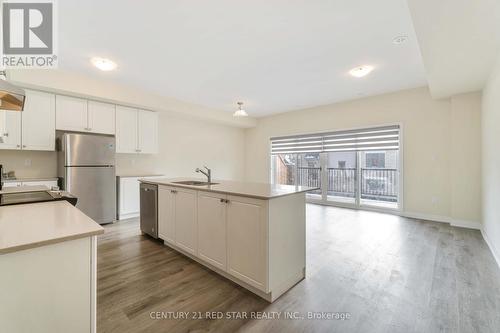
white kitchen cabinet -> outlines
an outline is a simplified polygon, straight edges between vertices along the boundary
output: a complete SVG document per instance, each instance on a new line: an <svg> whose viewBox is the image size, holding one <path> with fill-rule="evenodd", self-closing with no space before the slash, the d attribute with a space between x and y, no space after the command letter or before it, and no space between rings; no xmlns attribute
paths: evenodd
<svg viewBox="0 0 500 333"><path fill-rule="evenodd" d="M88 103L86 99L72 97L60 95L56 95L56 129L60 130L64 130L84 132L88 132Z"/></svg>
<svg viewBox="0 0 500 333"><path fill-rule="evenodd" d="M0 149L33 150L42 150L51 151L55 150L55 95L38 91L26 90L26 102L23 112L13 111L0 111L0 124L3 143L0 143Z"/></svg>
<svg viewBox="0 0 500 333"><path fill-rule="evenodd" d="M180 186L176 186L175 182L167 182L158 180L159 190L158 208L159 237L167 245L271 302L275 300L305 277L306 258L305 237L305 192L292 192L287 195L269 196L258 195L258 200L251 192L246 196L240 194L242 188L255 188L255 184L247 186L243 183L232 185L238 182L221 182L221 187L193 189ZM217 193L224 188L224 193Z"/></svg>
<svg viewBox="0 0 500 333"><path fill-rule="evenodd" d="M132 108L120 106L116 106L116 153L137 153L137 137L138 133L137 120L137 110Z"/></svg>
<svg viewBox="0 0 500 333"><path fill-rule="evenodd" d="M0 118L1 132L0 132L2 140L0 140L0 149L21 149L21 118L22 112L16 111L0 111Z"/></svg>
<svg viewBox="0 0 500 333"><path fill-rule="evenodd" d="M227 211L227 269L228 273L253 286L265 292L266 284L267 264L266 260L267 248L267 206L266 201L246 197L234 196L228 196Z"/></svg>
<svg viewBox="0 0 500 333"><path fill-rule="evenodd" d="M196 254L197 250L197 194L195 190L177 188L173 190L174 196L174 211L175 233L175 245L192 254Z"/></svg>
<svg viewBox="0 0 500 333"><path fill-rule="evenodd" d="M56 117L55 110L55 95L53 94L43 92L26 90L26 101L24 109L22 113L22 137L21 142L23 150L40 150L55 151L55 121Z"/></svg>
<svg viewBox="0 0 500 333"><path fill-rule="evenodd" d="M227 196L223 194L199 191L198 194L198 204L197 208L198 222L198 256L205 261L223 270L226 270L226 253L227 249L226 244L226 202Z"/></svg>
<svg viewBox="0 0 500 333"><path fill-rule="evenodd" d="M119 177L119 200L118 204L119 210L119 214L118 219L124 219L138 216L140 211L140 188L139 177Z"/></svg>
<svg viewBox="0 0 500 333"><path fill-rule="evenodd" d="M117 153L134 153L153 154L158 152L158 117L157 113L151 111L139 110L132 108L120 106L116 106L116 137Z"/></svg>
<svg viewBox="0 0 500 333"><path fill-rule="evenodd" d="M196 255L197 251L197 192L193 190L178 188L174 188L163 186L159 186L158 208L159 214L159 237L168 243L174 245L191 254Z"/></svg>
<svg viewBox="0 0 500 333"><path fill-rule="evenodd" d="M105 103L67 96L56 95L56 129L61 130L105 134L115 134L115 105L111 104Z"/></svg>
<svg viewBox="0 0 500 333"><path fill-rule="evenodd" d="M95 101L88 101L88 125L89 131L94 133L109 134L115 134L115 104L104 103Z"/></svg>
<svg viewBox="0 0 500 333"><path fill-rule="evenodd" d="M158 191L158 236L166 242L171 244L175 244L175 234L174 205L174 197L175 193L172 188L164 186L159 186Z"/></svg>
<svg viewBox="0 0 500 333"><path fill-rule="evenodd" d="M140 153L149 154L154 154L158 153L158 114L155 112L140 110L138 112L138 149Z"/></svg>

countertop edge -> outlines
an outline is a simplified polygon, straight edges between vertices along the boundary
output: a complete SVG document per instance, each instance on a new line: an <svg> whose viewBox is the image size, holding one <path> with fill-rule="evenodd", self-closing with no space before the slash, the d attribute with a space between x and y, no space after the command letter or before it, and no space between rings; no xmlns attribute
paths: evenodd
<svg viewBox="0 0 500 333"><path fill-rule="evenodd" d="M171 183L161 182L156 181L148 179L139 179L139 182L159 185L175 187L183 188L193 190L223 194L239 196L263 200L270 200L281 197L303 193L314 190L318 189L320 188L310 188L303 190L293 192L289 193L282 193L271 196L264 196L254 195L246 193L237 192L212 189L202 188L198 186Z"/></svg>
<svg viewBox="0 0 500 333"><path fill-rule="evenodd" d="M94 231L72 235L46 240L25 244L14 246L7 248L0 249L0 255L8 254L25 250L33 249L44 246L49 245L55 244L78 239L90 237L102 234L104 233L104 229L101 227L102 229Z"/></svg>

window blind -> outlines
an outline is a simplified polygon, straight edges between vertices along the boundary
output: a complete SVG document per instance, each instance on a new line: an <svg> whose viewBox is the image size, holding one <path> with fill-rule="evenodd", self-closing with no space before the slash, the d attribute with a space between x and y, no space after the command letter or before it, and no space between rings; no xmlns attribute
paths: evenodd
<svg viewBox="0 0 500 333"><path fill-rule="evenodd" d="M359 151L360 150L395 150L399 149L400 133L400 129L398 125L388 126L372 128L331 132L314 134L289 136L283 137L275 137L271 138L271 154L277 154L304 153L311 152Z"/></svg>

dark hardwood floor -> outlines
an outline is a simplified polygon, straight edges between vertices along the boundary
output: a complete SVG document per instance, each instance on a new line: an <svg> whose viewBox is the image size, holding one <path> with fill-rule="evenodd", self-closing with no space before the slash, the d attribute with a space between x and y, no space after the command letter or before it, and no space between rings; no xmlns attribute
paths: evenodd
<svg viewBox="0 0 500 333"><path fill-rule="evenodd" d="M137 219L122 221L105 227L105 234L98 238L98 268L97 329L99 333L112 332L390 332L500 332L500 272L479 231L452 227L446 224L408 219L384 214L313 205L307 205L307 277L274 303L270 304L242 288L160 243L140 234ZM298 316L307 316L309 312L349 313L349 320L284 319L285 312ZM220 312L234 319L192 319L193 313ZM280 319L234 318L245 314L249 317L260 312L270 315L282 314ZM188 312L189 320L168 318L169 313Z"/></svg>

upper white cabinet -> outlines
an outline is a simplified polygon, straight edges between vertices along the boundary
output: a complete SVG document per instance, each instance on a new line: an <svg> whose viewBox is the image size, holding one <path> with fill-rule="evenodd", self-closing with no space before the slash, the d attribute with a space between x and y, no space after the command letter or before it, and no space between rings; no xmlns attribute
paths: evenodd
<svg viewBox="0 0 500 333"><path fill-rule="evenodd" d="M0 145L0 149L46 150L51 151L55 150L55 95L37 91L26 90L26 100L23 112L13 111L0 111L0 131L3 141Z"/></svg>
<svg viewBox="0 0 500 333"><path fill-rule="evenodd" d="M87 100L85 99L76 98L67 96L57 95L56 98L56 129L60 130L79 131L88 131L88 111Z"/></svg>
<svg viewBox="0 0 500 333"><path fill-rule="evenodd" d="M140 110L138 112L138 148L140 153L151 154L158 153L158 114L155 112Z"/></svg>
<svg viewBox="0 0 500 333"><path fill-rule="evenodd" d="M88 101L88 126L91 132L97 133L108 134L115 134L115 105L111 104L93 101Z"/></svg>
<svg viewBox="0 0 500 333"><path fill-rule="evenodd" d="M115 134L115 105L106 103L97 102L79 98L57 95L56 98L56 129L63 130L107 134Z"/></svg>
<svg viewBox="0 0 500 333"><path fill-rule="evenodd" d="M0 121L2 140L0 140L0 149L21 149L21 118L22 112L16 111L0 111Z"/></svg>
<svg viewBox="0 0 500 333"><path fill-rule="evenodd" d="M55 96L56 95L37 91L27 91L26 101L24 110L22 113L22 149L29 150L55 150L55 119L56 115L55 110Z"/></svg>
<svg viewBox="0 0 500 333"><path fill-rule="evenodd" d="M116 106L116 153L136 153L138 148L137 147L137 110L132 108L120 106Z"/></svg>
<svg viewBox="0 0 500 333"><path fill-rule="evenodd" d="M153 154L158 152L158 116L156 112L147 111L143 110L139 110L132 108L120 106L116 106L116 141L117 153L134 153Z"/></svg>

